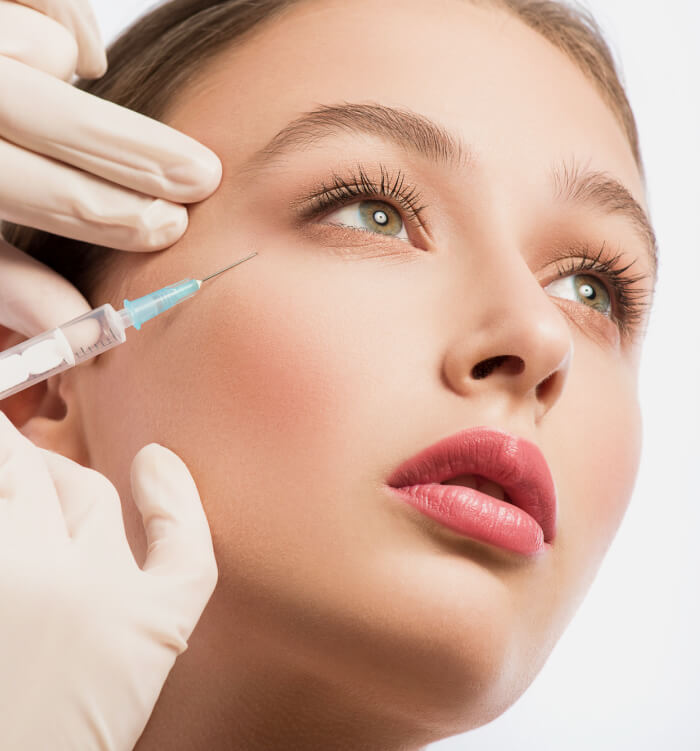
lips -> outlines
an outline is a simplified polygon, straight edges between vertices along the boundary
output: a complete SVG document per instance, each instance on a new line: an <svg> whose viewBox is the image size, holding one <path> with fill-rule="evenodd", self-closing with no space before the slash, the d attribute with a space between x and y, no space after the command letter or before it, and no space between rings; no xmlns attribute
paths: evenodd
<svg viewBox="0 0 700 751"><path fill-rule="evenodd" d="M447 485L455 485L477 489L486 494L498 499L510 502L510 498L501 485L478 475L462 475L445 481L440 484Z"/></svg>
<svg viewBox="0 0 700 751"><path fill-rule="evenodd" d="M553 479L545 457L534 443L497 429L478 427L461 431L434 444L400 465L387 480L389 487L398 488L457 480L448 484L456 484L467 475L476 476L467 484L489 494L485 481L495 483L503 489L505 500L529 514L542 529L545 543L554 540L556 526L557 498Z"/></svg>

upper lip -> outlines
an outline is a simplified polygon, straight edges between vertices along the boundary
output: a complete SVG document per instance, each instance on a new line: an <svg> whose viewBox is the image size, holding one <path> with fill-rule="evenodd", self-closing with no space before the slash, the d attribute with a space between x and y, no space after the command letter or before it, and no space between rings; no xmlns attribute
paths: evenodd
<svg viewBox="0 0 700 751"><path fill-rule="evenodd" d="M554 538L556 525L557 499L555 485L547 462L541 451L534 443L501 430L482 427L476 427L458 432L435 443L400 465L387 480L387 484L395 488L428 483L440 483L464 474L480 475L501 485L513 503L532 516L542 527L545 542L551 542Z"/></svg>

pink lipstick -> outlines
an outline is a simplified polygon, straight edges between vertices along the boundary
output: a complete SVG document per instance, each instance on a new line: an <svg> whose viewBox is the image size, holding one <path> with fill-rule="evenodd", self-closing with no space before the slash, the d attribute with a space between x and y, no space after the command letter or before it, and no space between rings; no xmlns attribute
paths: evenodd
<svg viewBox="0 0 700 751"><path fill-rule="evenodd" d="M394 489L396 497L410 504L426 515L461 534L526 556L535 555L548 547L555 537L557 502L556 491L551 473L542 452L534 443L497 429L479 427L461 431L434 444L400 465L387 480L387 484ZM462 482L472 486L459 485L460 477ZM453 484L439 484L453 480Z"/></svg>

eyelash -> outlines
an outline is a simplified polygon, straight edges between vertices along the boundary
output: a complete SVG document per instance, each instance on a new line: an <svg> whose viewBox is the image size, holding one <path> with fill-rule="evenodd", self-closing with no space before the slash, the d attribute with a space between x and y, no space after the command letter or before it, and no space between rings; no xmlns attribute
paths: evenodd
<svg viewBox="0 0 700 751"><path fill-rule="evenodd" d="M606 248L605 241L596 255L591 255L590 245L576 245L577 259L567 254L565 260L570 266L561 266L557 262L557 269L561 277L571 274L593 272L607 281L608 291L614 301L612 316L624 336L630 336L645 317L651 306L650 302L644 300L648 290L634 288L635 284L649 276L643 273L636 276L624 274L635 262L619 268L618 262L622 254L601 258ZM380 164L381 180L379 185L369 177L362 166L358 164L356 173L346 180L334 174L332 187L322 186L309 197L313 202L310 208L304 212L307 218L316 217L330 209L341 208L359 197L367 200L392 199L404 210L410 223L415 228L423 226L420 214L427 206L419 206L420 195L415 187L404 184L405 176L400 169L392 179L384 166Z"/></svg>
<svg viewBox="0 0 700 751"><path fill-rule="evenodd" d="M309 197L314 203L306 213L308 217L317 216L328 209L341 207L358 197L369 199L378 196L396 201L403 208L407 215L410 223L415 229L423 225L419 214L427 207L418 205L421 198L420 194L415 187L404 185L405 177L401 170L397 171L396 176L392 179L384 166L380 164L381 176L381 182L378 184L369 177L361 165L357 165L357 174L351 175L348 180L334 174L334 184L330 187L323 185Z"/></svg>
<svg viewBox="0 0 700 751"><path fill-rule="evenodd" d="M636 262L633 261L625 266L617 266L622 253L618 253L610 257L600 258L605 251L606 244L604 241L596 256L590 255L590 248L587 244L576 246L578 258L569 257L565 259L569 266L561 266L557 262L557 269L561 277L574 273L595 272L599 276L605 277L613 291L613 317L624 336L629 336L641 324L652 304L646 299L648 290L634 288L634 284L649 277L644 272L636 276L624 274Z"/></svg>

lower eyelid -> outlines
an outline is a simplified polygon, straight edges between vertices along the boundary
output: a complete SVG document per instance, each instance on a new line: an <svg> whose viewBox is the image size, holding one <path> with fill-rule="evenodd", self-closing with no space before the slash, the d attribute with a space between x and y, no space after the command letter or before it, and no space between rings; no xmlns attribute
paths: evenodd
<svg viewBox="0 0 700 751"><path fill-rule="evenodd" d="M567 318L581 331L584 336L594 336L603 343L617 345L621 337L621 331L612 319L598 313L594 309L566 298L552 297L555 302L564 312Z"/></svg>
<svg viewBox="0 0 700 751"><path fill-rule="evenodd" d="M399 259L404 261L408 260L412 248L417 254L426 252L404 239L386 236L346 226L311 222L302 226L300 230L311 242L320 244L342 257L358 259L377 258L389 261Z"/></svg>
<svg viewBox="0 0 700 751"><path fill-rule="evenodd" d="M372 245L395 242L396 238L391 238L367 231L339 224L312 221L302 227L302 231L311 238L321 240L325 243L338 246L345 245L355 246Z"/></svg>
<svg viewBox="0 0 700 751"><path fill-rule="evenodd" d="M393 245L397 240L408 246L417 247L411 239L387 235L358 227L351 227L338 222L323 221L337 211L348 206L352 206L365 200L373 200L387 204L400 214L404 230L410 224L405 215L405 210L395 207L392 203L381 198L363 197L324 209L317 209L310 211L310 224L305 226L320 228L314 233L316 237L323 236L324 242L339 246L346 244L354 246L363 246L389 243ZM568 277L582 274L591 276L606 288L613 307L618 295L616 285L604 274L596 273L595 269L573 267L569 269L564 269L557 264L558 273L549 283ZM323 234L322 228L329 228L328 234Z"/></svg>

